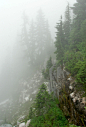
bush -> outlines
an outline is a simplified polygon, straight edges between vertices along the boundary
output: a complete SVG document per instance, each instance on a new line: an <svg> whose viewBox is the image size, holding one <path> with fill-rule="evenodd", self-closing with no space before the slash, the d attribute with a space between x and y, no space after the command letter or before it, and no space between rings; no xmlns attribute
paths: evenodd
<svg viewBox="0 0 86 127"><path fill-rule="evenodd" d="M49 70L52 66L53 64L52 63L52 59L51 56L47 62L46 69L44 69L42 70L42 74L46 80L47 79L49 78Z"/></svg>
<svg viewBox="0 0 86 127"><path fill-rule="evenodd" d="M35 105L35 114L31 121L30 126L31 127L58 127L56 126L65 127L68 123L68 122L62 112L57 105L59 104L57 103L59 103L57 98L53 97L53 93L49 94L46 90L46 86L43 84L42 84L36 97L34 107Z"/></svg>
<svg viewBox="0 0 86 127"><path fill-rule="evenodd" d="M77 82L78 82L84 85L85 83L86 85L86 61L82 61L82 63L81 61L79 65L80 67L76 77ZM78 66L78 63L77 64Z"/></svg>
<svg viewBox="0 0 86 127"><path fill-rule="evenodd" d="M79 83L84 84L86 84L86 42L81 42L83 43L78 43L76 46L78 50L79 51L72 50L74 51L67 51L64 56L65 57L64 60L65 66L67 70L71 73L71 75L76 77L76 81Z"/></svg>
<svg viewBox="0 0 86 127"><path fill-rule="evenodd" d="M52 106L52 102L51 103L52 107L51 105L51 107L46 114L36 117L36 116L33 118L30 124L31 127L48 127L46 126L51 127L57 127L57 126L61 127L65 127L68 123L68 122L60 109L57 107L55 101Z"/></svg>

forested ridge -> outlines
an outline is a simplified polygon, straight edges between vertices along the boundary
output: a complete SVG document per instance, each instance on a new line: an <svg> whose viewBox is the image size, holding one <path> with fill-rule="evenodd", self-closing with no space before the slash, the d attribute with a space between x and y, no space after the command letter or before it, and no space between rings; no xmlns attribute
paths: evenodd
<svg viewBox="0 0 86 127"><path fill-rule="evenodd" d="M39 10L37 14L35 22L33 19L30 21L29 21L27 16L24 12L23 15L23 22L22 26L21 37L20 42L22 47L24 47L24 58L28 59L28 65L31 67L35 66L33 65L38 66L44 61L46 55L47 58L48 56L49 58L49 55L53 53L51 53L53 50L53 42L49 28L48 20L46 20L44 15L41 8L40 10L39 8Z"/></svg>
<svg viewBox="0 0 86 127"><path fill-rule="evenodd" d="M77 0L77 3L74 4L73 7L70 7L68 3L65 13L65 21L63 22L61 16L60 22L57 24L56 29L57 29L55 45L56 49L55 54L56 52L56 58L58 61L57 65L62 64L62 65L64 64L66 68L71 74L71 75L76 77L77 82L83 84L81 85L85 85L86 81L86 75L85 77L86 71L86 35L85 37L86 31L86 26L85 28L86 22L86 14L85 16L86 8L86 2L85 0L79 1L81 0ZM70 8L73 12L73 18L71 22L71 19Z"/></svg>
<svg viewBox="0 0 86 127"><path fill-rule="evenodd" d="M49 26L47 19L46 21L44 15L41 9L39 10L35 21L34 20L28 21L28 18L24 12L22 17L23 21L21 34L19 36L19 45L21 45L23 52L23 58L24 62L26 59L26 64L21 66L26 68L26 71L23 73L27 73L26 75L22 76L21 77L25 78L28 73L28 69L32 70L33 71L29 73L30 76L34 74L38 70L39 72L40 68L45 81L49 81L50 77L49 76L49 71L50 69L53 65L53 60L55 60L56 64L55 62L56 68L60 66L63 70L64 66L66 71L67 70L76 81L77 85L84 89L84 95L82 96L86 97L86 0L76 0L76 3L75 3L72 8L68 2L64 15L65 19L61 14L59 22L56 23L56 35L54 43L53 41L50 33ZM38 92L35 98L33 103L32 103L30 108L28 114L23 121L19 121L21 122L25 122L25 123L30 119L31 121L29 126L32 127L76 127L77 125L78 124L74 125L73 124L72 120L70 123L65 115L62 111L60 107L60 102L58 98L53 95L53 91L52 93L48 93L46 85L43 83L40 87ZM86 126L83 122L82 120L82 125ZM44 62L46 63L46 67L44 66ZM45 61L48 60L47 62Z"/></svg>
<svg viewBox="0 0 86 127"><path fill-rule="evenodd" d="M63 21L62 15L60 19L61 20L57 23L56 28L57 32L56 33L56 41L54 42L55 46L56 49L54 53L56 54L57 66L60 66L60 64L63 68L63 64L65 66L66 70L68 70L71 74L71 75L75 77L77 82L81 84L85 87L86 79L86 75L85 77L86 71L86 35L85 37L86 31L86 18L85 14L86 10L86 4L85 0L79 1L81 0L77 0L77 3L74 4L73 7L70 7L69 2L66 8L65 15L65 20ZM71 17L71 10L73 14L72 14L73 16ZM46 72L45 73L46 75Z"/></svg>
<svg viewBox="0 0 86 127"><path fill-rule="evenodd" d="M56 31L57 29L56 35L56 39L54 43L56 48L54 52L56 56L56 65L57 67L60 66L63 68L64 65L65 67L65 69L72 74L70 75L73 76L76 80L77 84L82 84L80 85L84 88L85 94L84 96L86 96L86 13L86 0L77 0L77 2L72 6L74 7L70 7L70 4L68 3L66 8L65 15L65 19L63 22L63 17L61 16L59 21L56 25ZM46 85L42 84L36 97L34 105L35 109L36 110L33 110L33 106L30 108L29 115L26 120L28 119L32 119L31 120L30 126L33 127L37 126L38 127L43 127L47 126L52 127L64 127L68 126L73 127L77 125L68 124L68 122L67 120L58 106L59 102L58 99L54 98L53 97L53 93L49 94L46 89ZM52 64L52 59L51 56L47 62L46 69L45 67L42 71L42 73L45 79L49 79L49 69L51 68ZM84 125L85 127L85 124Z"/></svg>

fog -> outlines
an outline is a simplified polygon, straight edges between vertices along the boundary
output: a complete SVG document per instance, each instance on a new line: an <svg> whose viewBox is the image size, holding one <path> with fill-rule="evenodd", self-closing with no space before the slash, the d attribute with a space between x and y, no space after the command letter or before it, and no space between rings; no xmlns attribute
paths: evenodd
<svg viewBox="0 0 86 127"><path fill-rule="evenodd" d="M22 51L22 48L24 47L19 46L20 44L20 37L19 37L21 33L23 21L23 12L24 14L24 11L27 16L28 20L28 25L32 19L35 20L39 9L41 8L44 14L46 21L47 19L49 23L49 27L51 34L52 39L54 40L55 36L55 28L56 24L59 20L61 15L63 15L64 18L65 7L66 8L68 2L69 2L71 7L76 0L0 0L0 101L2 101L9 97L13 92L13 89L17 87L18 85L18 80L22 78L22 72L24 72L24 77L25 77L30 74L30 71L32 70L28 70L28 72L25 71L28 69L23 67L27 65L27 59L22 60L23 55ZM19 58L21 62L20 63L22 63L21 68L18 67L20 67L18 60L19 62ZM12 78L12 74L14 75ZM29 67L27 68L29 69ZM26 63L25 61L26 60Z"/></svg>

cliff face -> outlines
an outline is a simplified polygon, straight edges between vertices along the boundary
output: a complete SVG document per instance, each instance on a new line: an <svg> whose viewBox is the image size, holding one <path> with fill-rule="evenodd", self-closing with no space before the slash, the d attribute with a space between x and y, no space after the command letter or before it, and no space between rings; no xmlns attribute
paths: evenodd
<svg viewBox="0 0 86 127"><path fill-rule="evenodd" d="M50 68L49 74L50 80L49 78L49 83L48 88L49 86L49 90L50 94L52 92L54 92L54 96L58 97L59 100L59 96L63 87L65 86L67 91L68 87L69 87L69 80L66 79L69 77L70 77L70 73L66 71L60 67L55 68L57 67L54 65Z"/></svg>
<svg viewBox="0 0 86 127"><path fill-rule="evenodd" d="M71 74L65 70L65 66L63 69L60 67L56 67L54 64L50 69L49 73L49 77L50 77L48 86L50 94L52 92L54 92L54 96L56 96L59 100L59 106L63 111L65 115L71 124L71 122L72 122L77 125L84 126L86 126L86 112L85 108L86 104L86 98L82 96L84 92L84 88L83 90L79 83L77 84L74 77L71 77Z"/></svg>

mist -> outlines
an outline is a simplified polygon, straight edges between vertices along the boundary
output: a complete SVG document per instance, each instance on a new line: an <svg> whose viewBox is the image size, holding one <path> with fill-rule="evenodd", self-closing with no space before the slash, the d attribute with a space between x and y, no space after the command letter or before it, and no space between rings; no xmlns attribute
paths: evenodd
<svg viewBox="0 0 86 127"><path fill-rule="evenodd" d="M41 9L43 13L46 20L48 20L50 33L53 40L55 39L55 28L56 24L59 20L62 14L64 19L64 14L68 1L70 4L71 7L75 1L76 0L69 1L71 0L63 0L65 1L59 0L36 0L4 0L0 0L0 102L3 101L11 96L13 92L15 92L17 87L19 87L19 80L23 78L29 77L33 74L33 70L28 66L28 61L23 52L23 48L21 42L21 34L23 23L23 14L24 12L27 17L28 21L28 24L31 24L32 18L34 22L36 22L37 14L39 9ZM23 64L20 64L21 63Z"/></svg>

